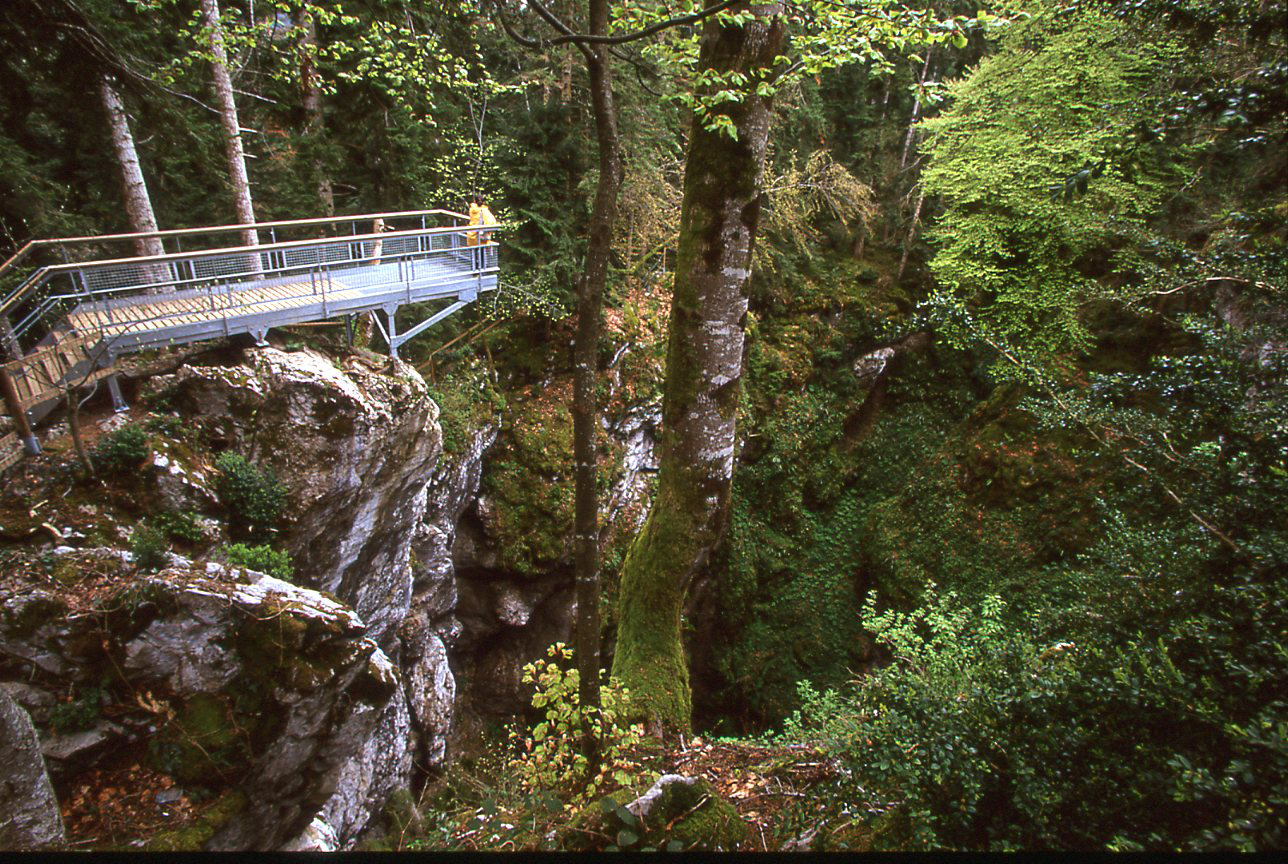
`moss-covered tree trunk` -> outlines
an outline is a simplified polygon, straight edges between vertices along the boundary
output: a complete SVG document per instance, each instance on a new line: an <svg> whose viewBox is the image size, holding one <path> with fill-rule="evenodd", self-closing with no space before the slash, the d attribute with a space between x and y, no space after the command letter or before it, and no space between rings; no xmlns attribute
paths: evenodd
<svg viewBox="0 0 1288 864"><path fill-rule="evenodd" d="M619 595L619 616L613 672L633 693L636 706L654 731L689 729L691 704L689 680L681 638L681 615L686 591L719 542L726 523L734 461L736 412L740 393L749 277L771 116L769 98L756 94L756 84L772 74L772 65L784 42L782 4L738 4L732 11L753 13L748 23L737 27L724 15L706 21L700 46L699 73L743 73L742 101L717 106L735 125L737 140L694 121L686 165L679 245L670 323L657 494L649 517L624 562Z"/></svg>

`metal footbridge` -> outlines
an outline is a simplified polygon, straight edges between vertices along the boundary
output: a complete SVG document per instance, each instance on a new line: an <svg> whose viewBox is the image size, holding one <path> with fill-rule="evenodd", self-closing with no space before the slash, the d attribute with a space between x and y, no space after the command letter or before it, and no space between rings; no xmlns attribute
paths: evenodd
<svg viewBox="0 0 1288 864"><path fill-rule="evenodd" d="M372 313L392 355L408 340L497 287L497 225L486 231L466 225L467 216L449 211L426 210L129 234L33 241L0 268L0 392L16 429L0 437L0 471L19 460L23 451L40 452L30 428L78 389L105 377L118 408L123 404L112 368L119 356L142 350L250 333L262 345L270 328ZM394 319L400 306L429 303L424 321L399 334Z"/></svg>

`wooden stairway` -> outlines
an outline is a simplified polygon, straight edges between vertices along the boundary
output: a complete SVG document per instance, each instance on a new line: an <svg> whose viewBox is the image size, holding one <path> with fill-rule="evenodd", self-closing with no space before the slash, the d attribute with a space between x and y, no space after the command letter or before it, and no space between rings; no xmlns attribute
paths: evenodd
<svg viewBox="0 0 1288 864"><path fill-rule="evenodd" d="M101 333L95 330L70 332L57 330L47 338L47 343L39 346L21 358L0 365L12 382L21 408L33 424L47 416L64 396L67 387L75 388L92 383L112 373L109 355L105 349ZM23 455L22 443L16 431L0 436L0 471L19 461Z"/></svg>

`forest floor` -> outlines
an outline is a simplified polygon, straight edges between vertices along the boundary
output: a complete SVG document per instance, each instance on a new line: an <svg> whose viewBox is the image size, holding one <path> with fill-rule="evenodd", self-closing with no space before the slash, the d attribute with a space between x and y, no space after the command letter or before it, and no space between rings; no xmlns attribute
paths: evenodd
<svg viewBox="0 0 1288 864"><path fill-rule="evenodd" d="M824 808L812 791L836 778L835 768L826 759L804 746L768 745L722 739L710 742L695 737L684 746L678 743L666 751L664 773L706 778L721 798L731 803L751 830L740 851L775 851L796 846L807 848L826 820ZM859 843L853 851L865 851L865 844Z"/></svg>
<svg viewBox="0 0 1288 864"><path fill-rule="evenodd" d="M822 794L839 779L836 767L809 747L723 738L709 740L695 737L643 743L633 757L654 776L673 774L707 781L711 795L731 805L748 829L744 840L728 851L766 852L822 849L868 851L872 842L867 828L853 818L838 818L824 803L830 796ZM416 824L395 825L391 834L370 849L422 851L516 851L563 848L564 838L579 834L585 851L614 849L615 831L585 820L586 813L599 811L598 802L543 811L539 802L542 793L518 794L494 773L506 759L490 747L482 761L458 763L424 791ZM620 803L631 799L616 791L610 796ZM681 815L662 831L667 836ZM660 841L639 839L640 844ZM649 835L656 837L657 825Z"/></svg>

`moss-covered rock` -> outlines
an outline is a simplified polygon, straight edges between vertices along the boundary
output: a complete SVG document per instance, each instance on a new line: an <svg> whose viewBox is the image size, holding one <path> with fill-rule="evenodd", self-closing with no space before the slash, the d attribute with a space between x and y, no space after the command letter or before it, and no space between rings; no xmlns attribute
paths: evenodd
<svg viewBox="0 0 1288 864"><path fill-rule="evenodd" d="M701 851L736 851L749 835L749 827L738 815L733 805L719 797L705 779L666 775L658 780L644 795L637 797L628 789L619 790L577 812L560 834L560 847L566 851L590 851L614 847L626 850L663 849Z"/></svg>
<svg viewBox="0 0 1288 864"><path fill-rule="evenodd" d="M663 846L671 840L678 840L684 850L735 851L745 841L749 833L749 827L738 815L733 805L718 796L707 781L700 779L691 785L672 784L666 788L655 809L657 815L650 821L656 826L649 836L656 834L656 843Z"/></svg>
<svg viewBox="0 0 1288 864"><path fill-rule="evenodd" d="M200 817L192 823L176 830L161 832L150 839L144 848L145 852L192 852L201 851L208 840L222 827L245 808L248 800L239 790L226 790L216 801L203 811Z"/></svg>
<svg viewBox="0 0 1288 864"><path fill-rule="evenodd" d="M183 366L173 375L151 380L149 391L163 396L195 424L216 449L231 449L257 465L271 470L288 492L282 528L289 528L285 542L302 580L340 597L356 609L378 640L399 625L410 601L412 578L408 539L424 514L426 480L442 446L437 410L420 375L404 364L354 355L331 357L311 349L292 352L261 348L246 351L239 366Z"/></svg>

